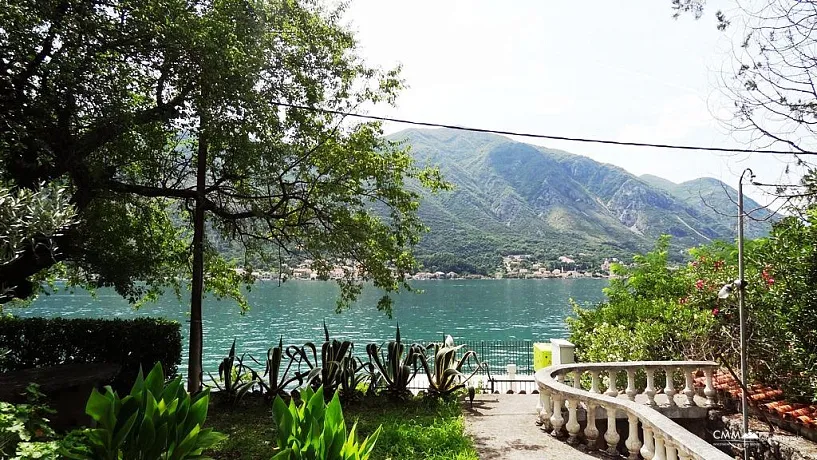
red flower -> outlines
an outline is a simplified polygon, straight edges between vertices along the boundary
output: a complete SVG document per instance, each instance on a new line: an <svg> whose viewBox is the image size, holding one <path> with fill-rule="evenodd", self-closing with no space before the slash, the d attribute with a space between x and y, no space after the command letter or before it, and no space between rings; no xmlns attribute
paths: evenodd
<svg viewBox="0 0 817 460"><path fill-rule="evenodd" d="M696 288L699 290L703 290L704 288L704 282L702 279L698 279L695 284Z"/></svg>
<svg viewBox="0 0 817 460"><path fill-rule="evenodd" d="M761 271L761 275L767 286L772 286L774 283L774 279L765 269Z"/></svg>
<svg viewBox="0 0 817 460"><path fill-rule="evenodd" d="M713 316L717 316L719 314L719 310L718 308L714 308L712 311Z"/></svg>

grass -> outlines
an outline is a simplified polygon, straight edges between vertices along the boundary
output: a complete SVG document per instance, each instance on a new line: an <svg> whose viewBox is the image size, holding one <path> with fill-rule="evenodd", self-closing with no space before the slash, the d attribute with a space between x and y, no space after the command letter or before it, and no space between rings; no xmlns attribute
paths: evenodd
<svg viewBox="0 0 817 460"><path fill-rule="evenodd" d="M360 436L365 437L382 424L383 428L372 455L372 460L478 460L472 440L464 434L464 421L458 400L439 400L421 397L406 401L397 402L384 397L372 397L345 403L343 409L348 431L353 423L357 422ZM271 414L271 405L260 398L249 396L235 406L216 401L212 402L208 414L207 425L230 436L207 454L216 459L240 459L245 460L268 459L273 455L275 446L275 429Z"/></svg>

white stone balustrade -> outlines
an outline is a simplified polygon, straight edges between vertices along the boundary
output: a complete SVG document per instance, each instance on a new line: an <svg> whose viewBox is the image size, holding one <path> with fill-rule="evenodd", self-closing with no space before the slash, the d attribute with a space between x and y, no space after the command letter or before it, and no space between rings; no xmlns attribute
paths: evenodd
<svg viewBox="0 0 817 460"><path fill-rule="evenodd" d="M607 421L607 430L602 436L608 453L616 453L622 439L630 459L663 460L730 460L729 456L688 431L657 410L655 382L655 370L667 376L663 393L667 396L669 407L676 406L673 396L678 393L686 397L686 406L694 405L695 390L693 386L694 373L702 369L707 380L704 390L708 407L714 404L715 391L712 385L713 370L718 368L717 363L704 361L656 362L584 363L556 365L538 371L535 376L540 393L540 421L556 436L564 436L563 427L567 432L570 444L580 442L582 435L590 447L596 447L600 433L596 423L598 408L603 408ZM635 380L638 370L643 370L646 375L646 385L643 392L649 404L643 404L635 401L638 394ZM616 414L626 416L628 429L619 435L616 425ZM674 387L673 376L678 370L684 375L684 387L680 392ZM617 388L616 377L621 371L627 374L627 387L621 389ZM608 376L609 386L604 393L600 393L599 382L600 374ZM586 371L590 376L590 389L581 388L581 378ZM578 411L585 408L586 418L585 430L581 430ZM571 385L564 384L565 376L569 376ZM567 420L561 413L567 407Z"/></svg>

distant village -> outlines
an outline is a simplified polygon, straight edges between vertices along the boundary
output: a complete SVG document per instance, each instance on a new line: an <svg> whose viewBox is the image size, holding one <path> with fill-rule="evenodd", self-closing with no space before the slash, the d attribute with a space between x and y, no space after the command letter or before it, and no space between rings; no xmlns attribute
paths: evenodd
<svg viewBox="0 0 817 460"><path fill-rule="evenodd" d="M620 261L616 258L606 258L599 267L592 269L578 269L575 260L567 256L560 256L557 262L544 263L533 261L531 255L506 255L502 261L502 267L491 276L469 273L421 271L410 275L406 279L419 280L467 279L537 279L560 278L606 278L610 276L610 266ZM307 259L292 267L282 263L280 279L314 280L323 279L337 280L349 277L357 279L359 271L352 261L332 266L325 278L321 278L317 269L314 265L314 261ZM259 280L279 280L279 274L271 271L255 271L251 273ZM241 269L235 269L241 274L246 273Z"/></svg>

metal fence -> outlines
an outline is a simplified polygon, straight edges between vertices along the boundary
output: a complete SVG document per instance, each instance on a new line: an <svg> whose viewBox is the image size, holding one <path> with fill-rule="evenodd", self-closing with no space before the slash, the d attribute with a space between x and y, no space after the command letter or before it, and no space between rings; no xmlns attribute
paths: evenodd
<svg viewBox="0 0 817 460"><path fill-rule="evenodd" d="M459 356L468 351L474 351L482 363L487 365L480 369L469 384L474 386L484 393L495 392L504 393L508 391L518 392L523 390L529 394L536 389L534 378L533 353L533 342L529 340L488 340L476 341L472 340L456 343L465 345L460 351ZM416 391L424 390L428 385L426 376L418 374L416 378L410 383L410 389ZM517 365L516 374L514 378L508 375L507 368L508 363ZM473 371L466 368L462 371L467 375Z"/></svg>
<svg viewBox="0 0 817 460"><path fill-rule="evenodd" d="M533 374L534 370L533 363L533 342L528 340L504 341L500 340L498 341L465 341L460 343L465 344L463 349L475 351L481 361L487 363L490 374L507 374L506 365L512 363L517 365L517 374L525 375ZM482 375L488 372L481 371Z"/></svg>

